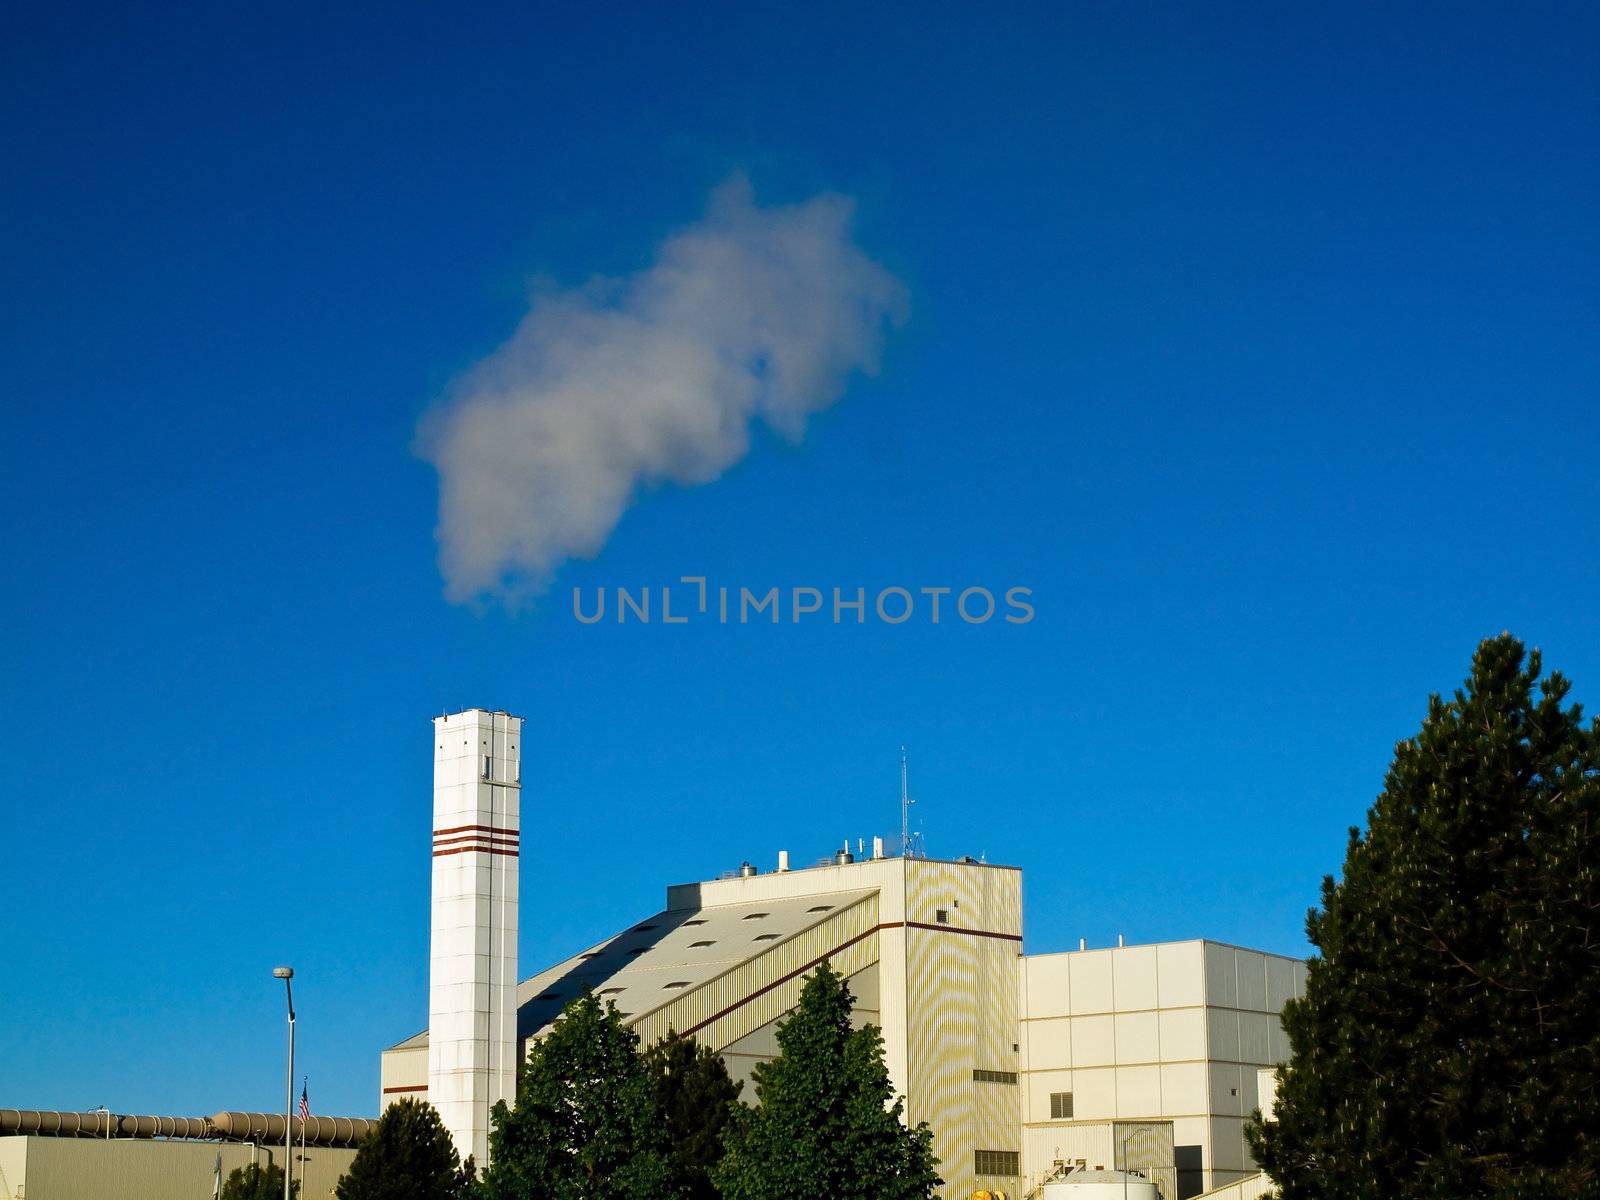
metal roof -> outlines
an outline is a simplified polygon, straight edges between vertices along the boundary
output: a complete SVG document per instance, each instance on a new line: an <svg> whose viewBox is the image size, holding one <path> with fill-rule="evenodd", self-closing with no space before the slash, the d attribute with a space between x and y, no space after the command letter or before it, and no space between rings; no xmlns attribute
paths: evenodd
<svg viewBox="0 0 1600 1200"><path fill-rule="evenodd" d="M537 1035L557 1018L564 1007L587 987L616 1006L629 1025L825 920L876 892L876 887L785 899L661 911L525 980L517 987L518 1037ZM427 1046L426 1029L390 1049L413 1049Z"/></svg>

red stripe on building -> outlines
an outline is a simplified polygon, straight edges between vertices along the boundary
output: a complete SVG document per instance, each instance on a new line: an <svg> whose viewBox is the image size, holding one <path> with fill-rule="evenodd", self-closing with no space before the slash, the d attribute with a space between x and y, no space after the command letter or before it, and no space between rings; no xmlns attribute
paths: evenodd
<svg viewBox="0 0 1600 1200"><path fill-rule="evenodd" d="M471 831L477 831L495 834L508 834L516 837L520 833L517 829L480 825L464 825L433 830L434 836Z"/></svg>
<svg viewBox="0 0 1600 1200"><path fill-rule="evenodd" d="M434 846L459 846L463 842L481 842L485 845L492 846L517 846L517 838L511 837L486 837L482 834L462 834L457 837L434 837Z"/></svg>
<svg viewBox="0 0 1600 1200"><path fill-rule="evenodd" d="M519 856L519 851L515 848L505 848L497 846L469 845L465 846L434 850L432 856L438 857L473 852L512 856Z"/></svg>

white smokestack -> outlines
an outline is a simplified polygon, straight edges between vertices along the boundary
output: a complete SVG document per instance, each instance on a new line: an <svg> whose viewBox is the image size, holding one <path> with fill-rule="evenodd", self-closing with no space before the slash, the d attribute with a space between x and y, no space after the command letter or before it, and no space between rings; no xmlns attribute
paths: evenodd
<svg viewBox="0 0 1600 1200"><path fill-rule="evenodd" d="M434 719L434 783L429 1005L428 1097L453 1137L460 1157L474 1156L479 1166L487 1166L491 1106L498 1100L514 1101L517 1057L516 1008L519 862L521 718L475 709Z"/></svg>
<svg viewBox="0 0 1600 1200"><path fill-rule="evenodd" d="M747 183L737 177L715 192L705 218L664 241L653 264L629 278L540 291L513 336L458 382L448 403L425 419L417 447L440 472L439 546L448 597L461 602L488 594L509 602L541 590L565 559L596 556L640 491L667 481L689 487L713 481L748 452L751 423L758 418L792 442L802 439L809 416L837 401L851 373L877 371L885 325L900 322L905 306L904 287L851 241L851 202L826 194L793 206L758 208Z"/></svg>

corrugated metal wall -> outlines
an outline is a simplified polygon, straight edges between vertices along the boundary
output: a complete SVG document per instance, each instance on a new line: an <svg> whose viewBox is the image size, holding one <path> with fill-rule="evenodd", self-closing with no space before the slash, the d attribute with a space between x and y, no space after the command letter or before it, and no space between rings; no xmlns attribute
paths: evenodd
<svg viewBox="0 0 1600 1200"><path fill-rule="evenodd" d="M203 1200L213 1194L216 1165L220 1154L223 1175L252 1161L253 1147L244 1144L126 1139L100 1140L74 1138L26 1137L26 1180L6 1180L13 1189L26 1183L26 1200ZM322 1200L333 1195L338 1179L347 1170L356 1150L308 1147L303 1160L295 1148L296 1180L305 1180L300 1190L301 1200ZM283 1161L283 1148L262 1147L255 1155L261 1164Z"/></svg>

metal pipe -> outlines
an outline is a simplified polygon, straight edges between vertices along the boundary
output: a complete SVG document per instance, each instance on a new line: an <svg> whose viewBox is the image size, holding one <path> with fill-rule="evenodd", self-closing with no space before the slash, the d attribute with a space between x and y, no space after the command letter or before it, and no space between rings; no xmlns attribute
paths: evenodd
<svg viewBox="0 0 1600 1200"><path fill-rule="evenodd" d="M255 1144L280 1142L286 1137L283 1115L225 1111L207 1118L141 1115L113 1115L112 1137L144 1140L164 1138L245 1142ZM103 1112L0 1109L0 1135L24 1135L90 1138L106 1137ZM327 1148L355 1146L376 1127L376 1120L350 1117L313 1116L305 1123L296 1118L290 1128L292 1134L303 1134L306 1144Z"/></svg>
<svg viewBox="0 0 1600 1200"><path fill-rule="evenodd" d="M292 1200L293 1150L292 1124L293 1116L293 1088L295 1037L295 1017L292 995L293 967L281 966L274 969L274 977L284 979L288 1009L288 1039L286 1100L284 1124L285 1150L284 1175L284 1200Z"/></svg>

